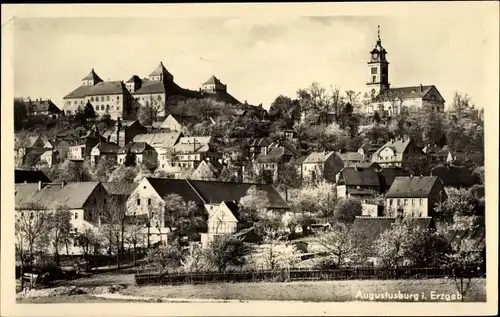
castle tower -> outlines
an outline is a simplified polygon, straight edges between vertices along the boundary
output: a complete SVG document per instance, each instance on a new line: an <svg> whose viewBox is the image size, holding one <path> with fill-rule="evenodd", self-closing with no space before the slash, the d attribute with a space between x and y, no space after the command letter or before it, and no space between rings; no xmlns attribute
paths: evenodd
<svg viewBox="0 0 500 317"><path fill-rule="evenodd" d="M149 75L149 80L166 82L167 81L173 81L173 75L169 73L165 67L164 66L162 62L160 62L160 65L150 74Z"/></svg>
<svg viewBox="0 0 500 317"><path fill-rule="evenodd" d="M380 26L378 26L378 33L376 45L372 51L370 51L370 59L368 63L369 78L366 84L367 88L368 95L372 97L378 96L380 92L390 88L389 79L389 63L386 58L387 52L383 47L381 42L380 33Z"/></svg>
<svg viewBox="0 0 500 317"><path fill-rule="evenodd" d="M84 78L82 80L82 85L86 85L93 86L97 84L98 83L103 81L95 72L93 68L90 73Z"/></svg>

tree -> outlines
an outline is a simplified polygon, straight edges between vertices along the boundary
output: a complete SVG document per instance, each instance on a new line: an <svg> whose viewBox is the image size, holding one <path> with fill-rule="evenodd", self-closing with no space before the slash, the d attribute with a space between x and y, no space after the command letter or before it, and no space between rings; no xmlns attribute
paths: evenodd
<svg viewBox="0 0 500 317"><path fill-rule="evenodd" d="M133 249L134 265L136 265L137 252L137 248L140 247L143 249L145 248L144 242L145 234L144 230L145 224L138 220L134 217L132 221L126 222L125 229L125 241L128 245L132 245Z"/></svg>
<svg viewBox="0 0 500 317"><path fill-rule="evenodd" d="M464 301L465 297L473 284L473 280L472 279L477 271L483 263L483 259L480 253L474 251L473 245L474 241L467 239L463 239L458 242L452 243L452 252L446 255L447 264L453 269L453 279L456 285L458 291L462 296L461 300Z"/></svg>
<svg viewBox="0 0 500 317"><path fill-rule="evenodd" d="M361 216L362 212L362 207L361 203L358 199L348 198L339 200L335 208L334 220L340 223L348 225L352 224L357 216Z"/></svg>
<svg viewBox="0 0 500 317"><path fill-rule="evenodd" d="M17 217L15 225L15 230L17 234L19 248L21 254L27 253L28 257L28 264L33 265L36 253L46 250L50 243L50 234L53 222L53 215L45 209L42 205L35 203L25 203L17 213Z"/></svg>
<svg viewBox="0 0 500 317"><path fill-rule="evenodd" d="M106 205L102 207L99 214L101 225L99 229L103 237L106 237L108 244L109 251L108 252L111 256L113 251L113 246L116 246L116 258L118 269L120 266L120 255L123 253L125 236L125 224L126 206L116 198L110 197L108 200Z"/></svg>
<svg viewBox="0 0 500 317"><path fill-rule="evenodd" d="M61 247L67 247L71 240L70 231L71 233L71 215L69 207L62 205L57 208L52 218L52 222L53 222L51 226L53 231L52 239L52 243L54 250L54 259L56 264L59 265L60 263L60 258L59 251Z"/></svg>
<svg viewBox="0 0 500 317"><path fill-rule="evenodd" d="M273 121L277 119L290 119L291 122L296 121L300 119L300 105L298 100L293 100L286 96L280 95L272 102L269 111L269 118Z"/></svg>
<svg viewBox="0 0 500 317"><path fill-rule="evenodd" d="M24 122L26 119L28 115L27 109L26 105L22 99L19 99L15 98L14 101L14 130L17 131L23 128L24 124Z"/></svg>
<svg viewBox="0 0 500 317"><path fill-rule="evenodd" d="M109 181L112 182L125 182L129 183L133 182L138 172L137 168L120 165L115 169L113 170L109 177Z"/></svg>
<svg viewBox="0 0 500 317"><path fill-rule="evenodd" d="M255 263L258 267L262 267L273 270L278 269L290 268L300 260L299 254L300 254L295 245L287 245L285 237L276 233L271 231L267 231L264 237L262 249L262 253L258 255Z"/></svg>
<svg viewBox="0 0 500 317"><path fill-rule="evenodd" d="M206 225L202 209L193 201L186 202L179 194L172 193L163 198L163 212L163 222L164 226L168 228L175 240L179 241L182 237L187 236L193 238L195 238L196 233Z"/></svg>
<svg viewBox="0 0 500 317"><path fill-rule="evenodd" d="M333 217L337 199L336 196L335 185L328 182L321 182L317 184L310 184L292 192L291 192L289 204L291 205L292 209L299 213L310 213L320 218L328 218Z"/></svg>
<svg viewBox="0 0 500 317"><path fill-rule="evenodd" d="M130 148L127 148L127 150L124 162L124 166L129 167L137 166L136 165L136 157L135 153L132 152Z"/></svg>
<svg viewBox="0 0 500 317"><path fill-rule="evenodd" d="M83 111L84 115L86 119L92 119L96 117L96 114L94 109L91 103L89 102L88 101Z"/></svg>
<svg viewBox="0 0 500 317"><path fill-rule="evenodd" d="M141 124L146 125L152 125L153 122L156 122L158 117L161 113L161 111L165 109L165 104L159 99L154 99L151 95L146 101L144 105L139 108L138 118Z"/></svg>
<svg viewBox="0 0 500 317"><path fill-rule="evenodd" d="M167 271L170 268L176 268L180 266L182 262L183 252L180 246L176 244L172 244L174 245L162 246L148 250L146 257L146 262L149 266L158 270L162 273Z"/></svg>
<svg viewBox="0 0 500 317"><path fill-rule="evenodd" d="M343 222L340 222L333 225L332 231L321 235L316 239L317 243L327 252L334 262L335 267L338 268L344 266L347 262L360 261L360 252L362 241L356 231L351 225Z"/></svg>
<svg viewBox="0 0 500 317"><path fill-rule="evenodd" d="M241 221L244 222L254 223L259 221L267 212L267 208L270 206L270 202L267 196L267 192L260 190L255 185L250 187L247 191L245 196L240 199L240 204L241 208L240 211L241 217Z"/></svg>
<svg viewBox="0 0 500 317"><path fill-rule="evenodd" d="M95 180L99 181L104 182L108 181L112 172L115 170L116 166L116 161L109 158L105 156L100 159L94 171L93 175Z"/></svg>
<svg viewBox="0 0 500 317"><path fill-rule="evenodd" d="M195 273L211 271L215 269L212 264L208 260L205 253L202 249L194 247L196 248L190 248L188 252L182 257L181 263L183 270L187 273Z"/></svg>
<svg viewBox="0 0 500 317"><path fill-rule="evenodd" d="M230 266L240 267L246 263L245 255L247 254L249 250L246 244L240 239L232 237L232 235L223 235L215 239L208 244L208 248L204 251L208 262L220 272L225 271Z"/></svg>
<svg viewBox="0 0 500 317"><path fill-rule="evenodd" d="M100 247L103 241L102 237L97 234L94 229L89 227L85 227L75 238L78 245L82 248L84 260L88 260L88 256L93 253L96 254Z"/></svg>
<svg viewBox="0 0 500 317"><path fill-rule="evenodd" d="M472 197L467 189L458 189L449 187L446 188L447 196L446 200L439 201L434 208L436 212L438 220L448 223L452 223L455 216L473 216L474 206L472 202Z"/></svg>

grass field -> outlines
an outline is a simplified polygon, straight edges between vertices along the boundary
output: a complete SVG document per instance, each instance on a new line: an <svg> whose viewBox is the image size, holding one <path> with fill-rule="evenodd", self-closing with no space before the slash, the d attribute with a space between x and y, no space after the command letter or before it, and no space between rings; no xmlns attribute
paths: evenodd
<svg viewBox="0 0 500 317"><path fill-rule="evenodd" d="M120 292L124 294L153 297L172 298L223 299L228 300L232 299L247 300L295 300L316 302L327 301L353 301L360 290L363 294L387 292L392 293L398 293L423 294L430 301L431 291L447 294L456 294L456 286L452 280L440 279L429 279L427 280L367 280L345 281L303 282L275 283L236 283L214 284L169 286L132 286ZM464 301L486 301L485 279L475 279Z"/></svg>
<svg viewBox="0 0 500 317"><path fill-rule="evenodd" d="M83 295L61 296L44 297L34 298L18 299L16 303L23 304L40 304L61 303L115 303L136 302L140 302L142 301L126 300L110 299L100 298L85 294L81 294Z"/></svg>

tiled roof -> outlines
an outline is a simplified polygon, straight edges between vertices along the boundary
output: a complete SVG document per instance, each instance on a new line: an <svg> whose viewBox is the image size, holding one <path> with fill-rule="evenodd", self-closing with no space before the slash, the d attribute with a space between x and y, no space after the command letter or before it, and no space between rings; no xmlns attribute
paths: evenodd
<svg viewBox="0 0 500 317"><path fill-rule="evenodd" d="M189 183L189 182L183 179L176 179L154 178L147 178L148 181L156 191L160 197L164 198L170 194L177 194L181 196L186 202L193 201L197 203L204 204L205 202L199 196L193 188Z"/></svg>
<svg viewBox="0 0 500 317"><path fill-rule="evenodd" d="M190 180L188 181L204 200L208 203L219 203L223 201L238 201L245 196L248 189L253 186L256 186L258 190L262 190L267 192L267 196L270 202L270 208L274 208L279 209L288 208L288 206L284 200L274 187L270 185L264 184L238 183L210 181L200 181Z"/></svg>
<svg viewBox="0 0 500 317"><path fill-rule="evenodd" d="M216 84L222 85L222 82L217 78L213 75L207 80L207 81L202 84L203 85L218 85Z"/></svg>
<svg viewBox="0 0 500 317"><path fill-rule="evenodd" d="M179 132L169 132L167 133L154 133L142 134L136 135L133 139L134 142L145 142L155 148L160 147L168 148L172 148L176 143L179 139L182 134Z"/></svg>
<svg viewBox="0 0 500 317"><path fill-rule="evenodd" d="M132 141L120 149L119 148L118 154L123 154L127 153L128 149L130 149L132 154L133 153L137 154L142 153L146 150L155 150L150 145L144 142L136 142Z"/></svg>
<svg viewBox="0 0 500 317"><path fill-rule="evenodd" d="M192 143L190 144L181 144L179 143L174 146L174 153L186 154L191 153L202 153L210 151L210 146L207 144Z"/></svg>
<svg viewBox="0 0 500 317"><path fill-rule="evenodd" d="M93 68L90 73L85 77L81 80L83 81L84 80L94 80L95 82L99 81L103 81L102 80L95 72Z"/></svg>
<svg viewBox="0 0 500 317"><path fill-rule="evenodd" d="M108 194L113 195L130 196L131 193L135 190L138 185L137 183L119 182L103 182L102 184L104 188Z"/></svg>
<svg viewBox="0 0 500 317"><path fill-rule="evenodd" d="M380 165L378 163L374 162L358 162L349 167L367 168L380 168Z"/></svg>
<svg viewBox="0 0 500 317"><path fill-rule="evenodd" d="M445 186L464 186L466 187L474 185L475 181L474 177L468 168L460 166L444 165L436 165L431 171L431 176L435 176L439 177Z"/></svg>
<svg viewBox="0 0 500 317"><path fill-rule="evenodd" d="M155 80L155 81L151 80L147 80L142 83L141 87L131 94L134 94L132 95L141 94L149 94L162 93L162 94L166 93L168 89L166 84L162 81Z"/></svg>
<svg viewBox="0 0 500 317"><path fill-rule="evenodd" d="M265 138L259 138L257 139L253 139L251 144L250 145L250 146L257 147L264 147L270 145L269 141Z"/></svg>
<svg viewBox="0 0 500 317"><path fill-rule="evenodd" d="M198 116L192 116L176 114L170 114L169 117L171 117L176 120L179 124L186 126L186 125L191 123L193 124L201 122L203 119ZM167 120L168 116L167 118L164 120Z"/></svg>
<svg viewBox="0 0 500 317"><path fill-rule="evenodd" d="M135 75L134 75L126 82L129 83L138 83L142 82L142 80L139 76Z"/></svg>
<svg viewBox="0 0 500 317"><path fill-rule="evenodd" d="M51 182L51 181L46 175L46 174L41 171L33 170L20 170L16 169L15 172L15 183L37 183L40 181L47 183Z"/></svg>
<svg viewBox="0 0 500 317"><path fill-rule="evenodd" d="M425 85L421 86L413 86L403 87L391 88L387 90L382 91L378 97L377 95L377 100L391 100L395 98L407 99L416 98L422 98L435 86L431 85Z"/></svg>
<svg viewBox="0 0 500 317"><path fill-rule="evenodd" d="M108 81L106 82L100 82L92 86L87 85L83 85L74 90L64 97L64 99L75 98L83 98L87 96L103 95L122 94L127 94L127 89L122 81Z"/></svg>
<svg viewBox="0 0 500 317"><path fill-rule="evenodd" d="M371 187L380 186L378 175L376 171L370 168L363 168L345 167L340 173L345 185L350 186L369 186Z"/></svg>
<svg viewBox="0 0 500 317"><path fill-rule="evenodd" d="M387 198L428 198L436 182L440 181L438 177L432 176L415 176L413 177L396 177L389 190L386 195Z"/></svg>
<svg viewBox="0 0 500 317"><path fill-rule="evenodd" d="M312 163L324 163L330 156L334 154L333 150L329 152L314 152L312 153L308 156L306 158L303 162L303 164Z"/></svg>
<svg viewBox="0 0 500 317"><path fill-rule="evenodd" d="M191 136L189 137L181 137L178 142L180 144L191 144L195 143L200 144L208 144L212 141L212 137L210 136Z"/></svg>
<svg viewBox="0 0 500 317"><path fill-rule="evenodd" d="M337 152L337 155L345 162L359 162L363 161L363 157L360 153L356 152Z"/></svg>
<svg viewBox="0 0 500 317"><path fill-rule="evenodd" d="M164 66L162 62L160 62L160 63L153 71L149 76L163 75L172 76Z"/></svg>
<svg viewBox="0 0 500 317"><path fill-rule="evenodd" d="M381 187L382 187L384 191L390 188L394 180L397 176L410 176L410 172L402 168L398 167L387 167L382 169L379 173Z"/></svg>
<svg viewBox="0 0 500 317"><path fill-rule="evenodd" d="M93 148L95 149L99 149L100 154L105 154L118 153L118 152L120 148L117 144L113 143L105 142L100 142Z"/></svg>
<svg viewBox="0 0 500 317"><path fill-rule="evenodd" d="M259 163L278 163L282 162L284 156L293 156L295 155L283 147L279 147L275 148L271 148L267 155L265 154L259 154L254 162Z"/></svg>
<svg viewBox="0 0 500 317"><path fill-rule="evenodd" d="M365 153L372 154L378 150L384 144L375 144L368 142L361 145L363 146L360 147Z"/></svg>
<svg viewBox="0 0 500 317"><path fill-rule="evenodd" d="M44 184L42 190L38 191L38 184L34 183L22 184L16 184L15 189L15 203L16 209L20 209L27 204L32 203L39 204L46 209L55 209L63 205L68 207L71 209L79 209L83 207L91 194L99 184L99 182L71 182L63 185L59 183L53 184Z"/></svg>
<svg viewBox="0 0 500 317"><path fill-rule="evenodd" d="M222 102L235 105L240 104L242 103L234 97L232 95L225 91L218 91L212 92L202 91L202 97L207 98Z"/></svg>
<svg viewBox="0 0 500 317"><path fill-rule="evenodd" d="M359 217L359 216L355 218L353 225L353 230L362 234L363 237L367 242L372 243L376 240L378 236L386 230L390 229L392 225L396 222L396 218L388 217ZM415 224L421 228L433 228L434 226L433 222L431 217L427 217L423 218L414 218Z"/></svg>

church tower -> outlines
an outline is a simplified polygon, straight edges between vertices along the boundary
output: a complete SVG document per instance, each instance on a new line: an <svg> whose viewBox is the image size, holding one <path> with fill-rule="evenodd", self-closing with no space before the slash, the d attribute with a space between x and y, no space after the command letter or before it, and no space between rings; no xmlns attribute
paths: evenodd
<svg viewBox="0 0 500 317"><path fill-rule="evenodd" d="M380 32L380 26L378 26L378 35L376 44L374 48L370 53L370 60L368 63L369 75L369 79L367 82L367 87L368 93L372 98L377 96L381 92L390 88L388 72L389 64L386 58L387 52L383 47L381 43Z"/></svg>

